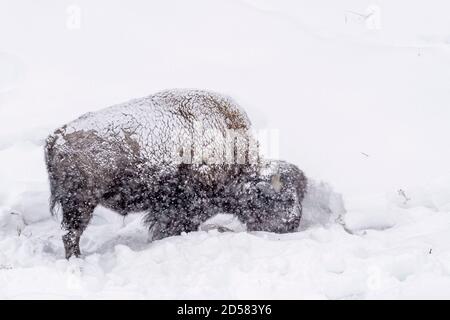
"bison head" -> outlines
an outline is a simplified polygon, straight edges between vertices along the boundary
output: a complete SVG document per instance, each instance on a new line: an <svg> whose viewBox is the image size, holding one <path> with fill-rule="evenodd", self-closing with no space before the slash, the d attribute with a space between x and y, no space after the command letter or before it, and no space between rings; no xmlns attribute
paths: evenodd
<svg viewBox="0 0 450 320"><path fill-rule="evenodd" d="M246 200L249 211L246 215L247 228L251 231L266 231L270 232L283 233L296 231L299 226L302 212L302 201L306 192L307 180L302 171L295 165L282 161L271 161L263 165L256 179L250 185L247 192L248 199Z"/></svg>

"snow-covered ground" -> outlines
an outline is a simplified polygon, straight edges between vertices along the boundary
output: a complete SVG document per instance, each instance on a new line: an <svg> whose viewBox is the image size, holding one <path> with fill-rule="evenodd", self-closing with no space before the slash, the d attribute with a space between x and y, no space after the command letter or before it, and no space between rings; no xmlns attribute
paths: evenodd
<svg viewBox="0 0 450 320"><path fill-rule="evenodd" d="M450 161L450 108L450 6L447 0L415 1L320 0L316 1L275 0L111 1L26 1L0 0L0 298L313 298L324 299L409 298L450 298ZM64 260L58 217L51 217L48 210L48 189L42 146L46 135L58 126L92 110L173 87L210 89L232 95L247 111L256 128L278 130L280 158L296 163L309 177L329 182L343 197L347 211L339 223L323 224L322 215L314 223L314 214L321 215L320 206L310 202L302 232L282 235L261 233L202 231L149 243L139 213L125 218L99 207L81 242L84 259Z"/></svg>

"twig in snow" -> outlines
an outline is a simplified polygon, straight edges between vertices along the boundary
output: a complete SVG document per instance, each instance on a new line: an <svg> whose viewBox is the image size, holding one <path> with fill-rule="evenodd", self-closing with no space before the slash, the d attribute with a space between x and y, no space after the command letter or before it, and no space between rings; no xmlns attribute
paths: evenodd
<svg viewBox="0 0 450 320"><path fill-rule="evenodd" d="M404 198L404 204L406 205L409 200L410 202L411 198L408 197L406 193L403 189L399 189L398 192L398 194Z"/></svg>

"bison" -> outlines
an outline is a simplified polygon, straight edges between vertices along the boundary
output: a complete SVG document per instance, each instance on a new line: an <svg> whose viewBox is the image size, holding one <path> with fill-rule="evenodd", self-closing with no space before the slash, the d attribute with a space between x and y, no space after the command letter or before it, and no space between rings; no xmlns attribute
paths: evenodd
<svg viewBox="0 0 450 320"><path fill-rule="evenodd" d="M88 113L56 130L46 139L45 154L51 194L50 209L53 214L58 204L62 210L62 227L68 231L63 237L66 258L80 255L79 239L88 224L97 205L101 205L124 215L133 212L145 212L145 220L153 234L153 240L196 230L202 222L219 213L232 213L247 225L247 230L262 230L281 233L295 231L299 225L302 211L302 202L307 184L304 174L295 165L281 161L266 161L259 156L258 145L252 134L250 122L246 114L235 101L226 96L211 91L174 89L164 91L142 98L133 100L92 113Z"/></svg>

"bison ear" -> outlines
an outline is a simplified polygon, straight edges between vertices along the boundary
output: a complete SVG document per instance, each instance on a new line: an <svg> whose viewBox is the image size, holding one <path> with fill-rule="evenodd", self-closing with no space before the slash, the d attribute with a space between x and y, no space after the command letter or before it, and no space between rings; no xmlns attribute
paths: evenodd
<svg viewBox="0 0 450 320"><path fill-rule="evenodd" d="M283 184L281 180L281 178L279 174L276 174L271 177L271 184L273 188L276 192L280 192L283 186Z"/></svg>

